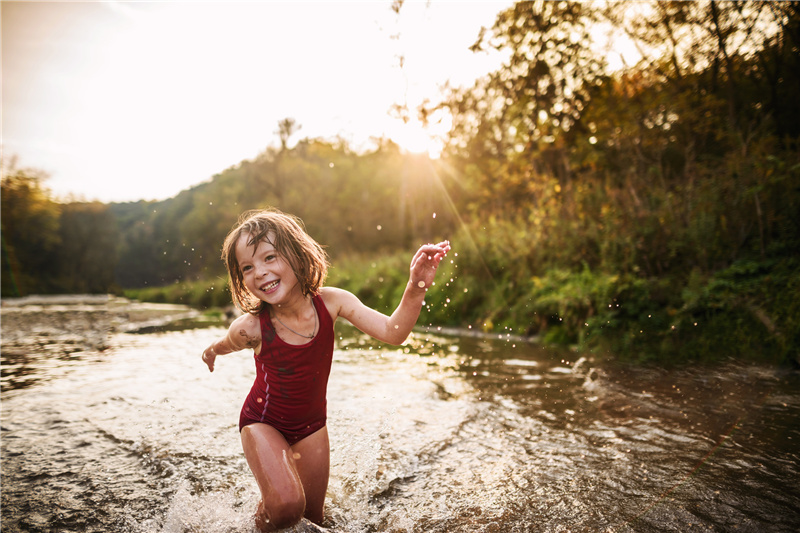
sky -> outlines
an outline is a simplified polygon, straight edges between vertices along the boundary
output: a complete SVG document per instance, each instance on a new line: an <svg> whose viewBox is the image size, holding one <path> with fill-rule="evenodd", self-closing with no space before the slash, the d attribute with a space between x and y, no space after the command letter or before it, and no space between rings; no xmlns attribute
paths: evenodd
<svg viewBox="0 0 800 533"><path fill-rule="evenodd" d="M294 118L301 128L289 144L303 138L346 139L355 148L368 149L376 136L390 138L409 151L436 153L436 136L442 134L447 124L425 131L415 119L405 124L389 111L395 103L414 110L425 98L435 102L444 83L466 87L501 64L499 56L469 51L482 26L492 27L497 13L513 3L499 0L472 2L446 0L406 1L397 15L388 0L352 2L328 1L195 2L189 1L135 2L7 2L0 3L2 27L2 148L5 169L15 156L17 168L35 168L50 175L44 185L62 200L136 201L168 198L278 144L277 125L282 118Z"/></svg>

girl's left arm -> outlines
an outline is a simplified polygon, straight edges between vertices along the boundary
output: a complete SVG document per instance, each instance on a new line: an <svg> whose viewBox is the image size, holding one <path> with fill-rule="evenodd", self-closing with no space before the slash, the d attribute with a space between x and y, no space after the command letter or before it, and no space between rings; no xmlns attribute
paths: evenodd
<svg viewBox="0 0 800 533"><path fill-rule="evenodd" d="M323 289L322 293L327 305L332 307L333 314L343 317L359 329L380 341L395 345L404 342L417 322L427 289L431 286L439 264L451 248L448 240L437 244L422 245L413 257L410 268L410 277L400 303L390 317L366 306L354 295L347 291L329 287Z"/></svg>

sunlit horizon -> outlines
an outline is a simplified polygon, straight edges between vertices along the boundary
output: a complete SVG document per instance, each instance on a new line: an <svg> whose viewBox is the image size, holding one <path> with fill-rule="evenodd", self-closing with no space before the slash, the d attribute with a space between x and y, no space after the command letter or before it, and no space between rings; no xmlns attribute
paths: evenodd
<svg viewBox="0 0 800 533"><path fill-rule="evenodd" d="M398 15L388 1L375 3L315 2L212 3L54 2L2 2L3 105L2 142L4 165L15 157L17 167L39 169L50 176L45 184L57 198L111 202L166 199L278 144L277 121L292 117L300 127L289 146L304 138L344 139L356 150L369 150L378 138L390 139L406 151L438 157L447 123L423 126L414 113L423 100L436 101L442 85L467 86L500 64L497 56L469 52L482 26L491 27L497 13L512 2L405 2ZM394 106L405 106L409 116L404 120L391 113Z"/></svg>

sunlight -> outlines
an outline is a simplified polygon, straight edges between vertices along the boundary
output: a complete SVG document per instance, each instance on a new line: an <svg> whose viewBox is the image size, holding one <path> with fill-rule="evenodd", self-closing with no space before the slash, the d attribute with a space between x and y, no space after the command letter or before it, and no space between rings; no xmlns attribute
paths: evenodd
<svg viewBox="0 0 800 533"><path fill-rule="evenodd" d="M289 116L302 126L300 137L347 140L355 149L367 149L376 137L389 138L407 151L440 157L444 135L437 123L401 122L388 111L401 103L413 115L421 103L439 100L441 85L468 86L501 63L497 54L474 54L469 48L482 26L489 25L510 0L499 2L406 2L400 15L383 2L346 3L338 2L308 2L2 2L3 66L3 150L52 175L49 186L58 197L75 194L104 201L165 199L242 160L253 157L278 140L272 135L276 122ZM131 157L132 146L147 157Z"/></svg>
<svg viewBox="0 0 800 533"><path fill-rule="evenodd" d="M395 120L387 130L388 137L405 151L418 154L426 154L432 159L437 159L440 157L444 144L440 136L433 132L418 120L410 120L406 123L401 120Z"/></svg>

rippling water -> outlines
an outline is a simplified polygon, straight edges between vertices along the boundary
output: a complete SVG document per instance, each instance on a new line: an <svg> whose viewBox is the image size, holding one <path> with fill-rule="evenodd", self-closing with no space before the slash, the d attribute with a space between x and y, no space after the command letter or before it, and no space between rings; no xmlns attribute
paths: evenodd
<svg viewBox="0 0 800 533"><path fill-rule="evenodd" d="M723 531L790 532L800 530L800 425L800 378L796 372L741 364L673 370L602 367L569 352L556 352L509 337L493 338L419 331L404 348L382 346L343 325L337 325L338 343L329 388L329 426L332 463L326 526L333 532ZM211 375L200 361L201 350L224 331L220 325L164 332L152 327L132 333L139 325L153 325L146 308L120 302L68 302L3 306L2 395L2 531L250 532L258 493L242 454L237 431L238 411L253 378L252 356L244 352L223 357ZM182 309L155 306L153 314L163 319L188 318Z"/></svg>

